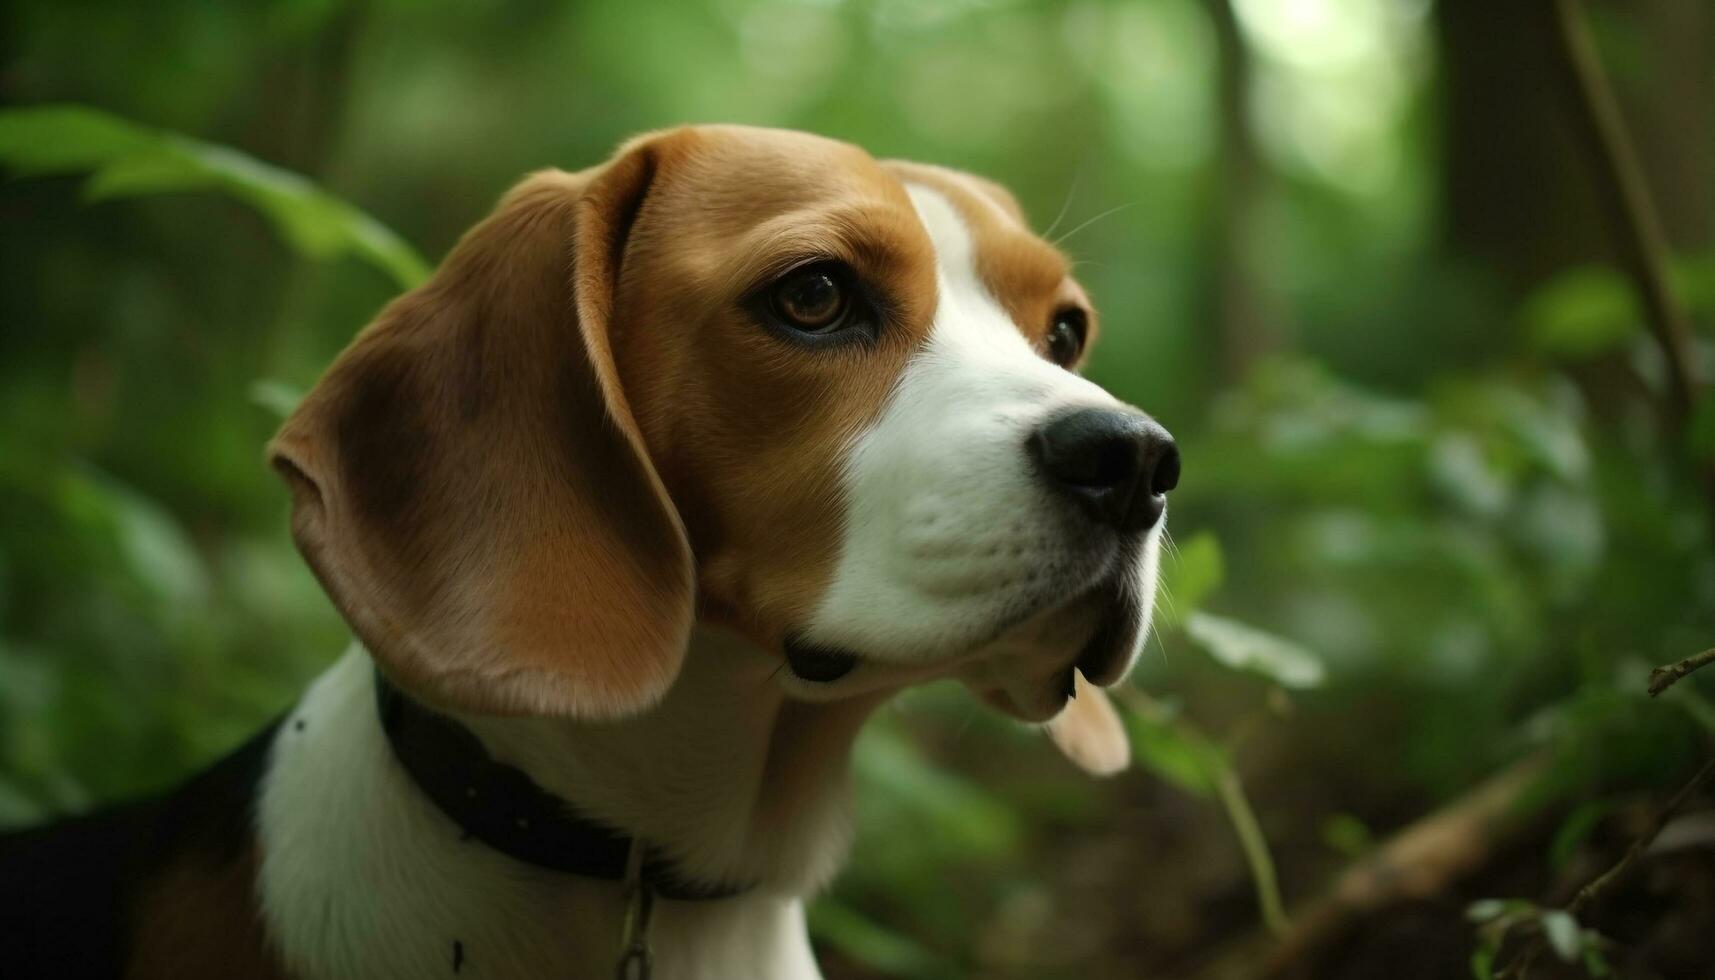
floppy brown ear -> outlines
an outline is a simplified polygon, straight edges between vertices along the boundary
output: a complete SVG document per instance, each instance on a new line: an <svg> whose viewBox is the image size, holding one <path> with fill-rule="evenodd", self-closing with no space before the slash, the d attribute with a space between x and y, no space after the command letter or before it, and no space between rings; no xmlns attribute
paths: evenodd
<svg viewBox="0 0 1715 980"><path fill-rule="evenodd" d="M1129 767L1131 755L1130 742L1123 723L1105 692L1076 673L1074 679L1076 695L1057 716L1046 724L1049 737L1068 759L1092 775L1103 776L1116 774Z"/></svg>
<svg viewBox="0 0 1715 980"><path fill-rule="evenodd" d="M416 693L446 707L486 712L560 714L600 719L634 712L658 700L676 677L692 625L694 572L683 527L646 452L611 356L614 293L629 231L663 162L662 138L633 143L605 167L573 174L549 170L529 177L460 242L429 282L391 303L343 352L269 445L270 461L291 486L294 540L349 624L387 674Z"/></svg>

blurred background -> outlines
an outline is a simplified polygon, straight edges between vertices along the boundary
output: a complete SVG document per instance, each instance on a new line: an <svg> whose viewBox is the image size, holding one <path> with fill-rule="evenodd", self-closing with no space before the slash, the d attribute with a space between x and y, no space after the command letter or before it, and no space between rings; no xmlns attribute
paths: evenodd
<svg viewBox="0 0 1715 980"><path fill-rule="evenodd" d="M806 129L1000 179L1074 257L1107 325L1088 374L1165 421L1185 450L1158 631L1121 702L1139 764L1106 782L1081 777L1035 732L1001 721L953 686L915 691L877 721L859 745L860 836L850 869L812 914L829 978L1486 977L1496 946L1555 939L1535 974L1709 977L1715 916L1715 809L1695 793L1631 873L1567 933L1553 908L1618 858L1712 750L1715 676L1693 676L1653 701L1644 692L1648 670L1715 645L1715 496L1698 475L1715 453L1715 403L1675 407L1666 363L1619 263L1621 238L1544 0L745 0L553 3L151 0L147 3L11 2L0 19L0 666L0 826L19 825L170 785L266 722L342 650L348 633L289 544L285 497L260 455L282 413L379 306L421 275L526 170L591 165L630 133L686 121L736 121ZM1592 1L1581 8L1664 222L1672 297L1692 322L1694 359L1710 374L1715 267L1715 7L1685 0Z"/></svg>

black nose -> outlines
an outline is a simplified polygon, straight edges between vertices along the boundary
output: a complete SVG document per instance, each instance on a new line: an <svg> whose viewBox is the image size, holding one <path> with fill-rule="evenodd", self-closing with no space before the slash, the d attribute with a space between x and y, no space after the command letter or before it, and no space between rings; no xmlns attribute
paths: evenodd
<svg viewBox="0 0 1715 980"><path fill-rule="evenodd" d="M1046 477L1057 490L1073 498L1098 521L1125 532L1139 532L1155 526L1165 509L1165 493L1176 487L1180 473L1180 456L1171 435L1155 421L1137 412L1106 409L1078 409L1052 418L1031 435L1028 448Z"/></svg>

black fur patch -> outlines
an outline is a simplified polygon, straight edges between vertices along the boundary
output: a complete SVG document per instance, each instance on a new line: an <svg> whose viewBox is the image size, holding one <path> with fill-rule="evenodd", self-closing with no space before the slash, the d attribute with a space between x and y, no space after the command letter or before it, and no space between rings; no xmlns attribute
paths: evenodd
<svg viewBox="0 0 1715 980"><path fill-rule="evenodd" d="M127 804L26 831L0 835L0 976L15 980L121 977L130 947L133 905L141 888L162 869L193 860L213 864L241 859L253 842L255 796L279 721L169 795Z"/></svg>

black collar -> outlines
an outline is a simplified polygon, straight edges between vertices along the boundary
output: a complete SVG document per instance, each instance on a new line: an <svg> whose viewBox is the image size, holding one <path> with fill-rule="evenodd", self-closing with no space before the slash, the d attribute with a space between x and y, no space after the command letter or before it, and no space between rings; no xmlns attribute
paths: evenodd
<svg viewBox="0 0 1715 980"><path fill-rule="evenodd" d="M397 759L419 788L469 836L515 859L539 867L592 878L622 881L633 839L622 832L578 815L568 802L546 791L520 770L493 759L478 739L464 725L417 702L393 685L377 669L375 679L378 715ZM730 897L746 891L750 886L694 881L675 871L667 860L652 849L645 855L642 878L658 896L677 900L704 900Z"/></svg>

